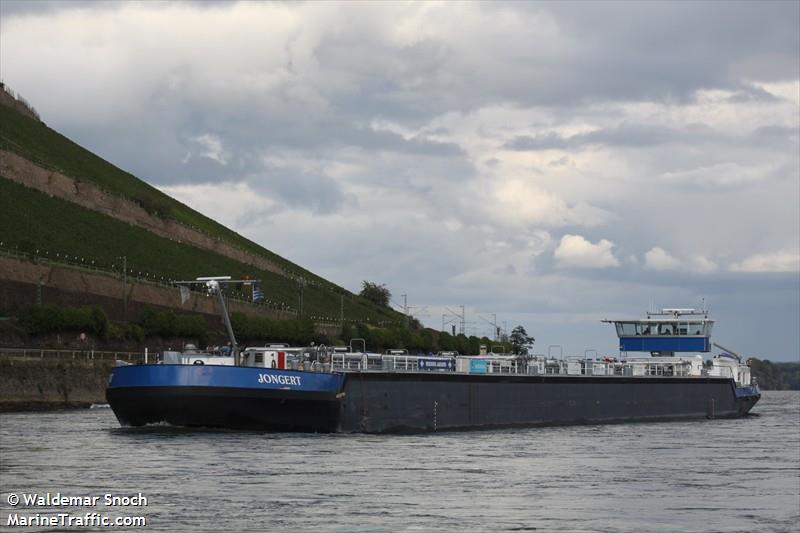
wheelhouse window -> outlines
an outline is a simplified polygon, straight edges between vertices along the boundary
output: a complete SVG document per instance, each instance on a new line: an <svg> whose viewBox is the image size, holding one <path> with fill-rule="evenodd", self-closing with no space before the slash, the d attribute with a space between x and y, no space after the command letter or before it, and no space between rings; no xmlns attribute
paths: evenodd
<svg viewBox="0 0 800 533"><path fill-rule="evenodd" d="M658 335L672 335L674 334L674 330L673 325L672 323L662 323L658 324Z"/></svg>
<svg viewBox="0 0 800 533"><path fill-rule="evenodd" d="M686 324L687 330L686 334L690 335L705 336L710 336L711 331L711 327L713 324L713 322L707 321L697 321L695 322L689 322Z"/></svg>
<svg viewBox="0 0 800 533"><path fill-rule="evenodd" d="M680 324L680 335L701 336L710 336L713 325L713 321L691 321L684 324Z"/></svg>

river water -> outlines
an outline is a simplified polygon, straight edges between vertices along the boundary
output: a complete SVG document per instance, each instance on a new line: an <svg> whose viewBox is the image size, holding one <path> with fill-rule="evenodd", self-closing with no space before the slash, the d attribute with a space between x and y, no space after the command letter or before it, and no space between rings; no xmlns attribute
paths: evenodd
<svg viewBox="0 0 800 533"><path fill-rule="evenodd" d="M800 531L800 392L765 392L753 415L744 419L545 428L403 436L270 434L250 432L191 431L165 427L123 429L109 408L42 413L0 414L0 531L105 531L104 527L34 526L9 526L9 517L56 516L61 513L82 518L92 511L110 518L144 516L146 527L116 528L146 531L532 531ZM50 492L72 497L99 496L96 505L50 506L9 504L9 498ZM104 495L130 496L143 494L147 506L105 506Z"/></svg>

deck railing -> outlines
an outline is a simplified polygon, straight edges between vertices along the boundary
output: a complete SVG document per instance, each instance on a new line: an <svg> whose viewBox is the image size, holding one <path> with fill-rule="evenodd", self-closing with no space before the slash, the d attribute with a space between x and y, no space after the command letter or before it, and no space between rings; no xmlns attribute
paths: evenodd
<svg viewBox="0 0 800 533"><path fill-rule="evenodd" d="M463 373L500 374L565 375L594 376L611 376L672 377L699 376L703 374L701 370L693 367L691 362L686 360L660 361L643 360L633 361L608 361L581 359L570 360L548 359L541 356L529 359L495 358L489 357L457 358L454 368L432 368L426 365L420 365L420 360L426 360L431 357L410 355L347 353L336 353L331 356L331 370L336 371L363 371L367 370L391 372L456 372L458 368ZM485 363L480 371L471 369L469 360L478 360Z"/></svg>

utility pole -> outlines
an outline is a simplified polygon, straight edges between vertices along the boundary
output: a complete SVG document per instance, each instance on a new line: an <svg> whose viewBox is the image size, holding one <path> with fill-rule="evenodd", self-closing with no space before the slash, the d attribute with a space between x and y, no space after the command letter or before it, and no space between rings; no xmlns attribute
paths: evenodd
<svg viewBox="0 0 800 533"><path fill-rule="evenodd" d="M462 335L466 335L465 322L465 306L461 304L461 333Z"/></svg>
<svg viewBox="0 0 800 533"><path fill-rule="evenodd" d="M460 329L461 329L460 333L463 334L465 333L465 316L464 305L461 305L461 314L458 313L447 307L444 308L456 318L460 318ZM444 328L444 314L443 316L443 330Z"/></svg>
<svg viewBox="0 0 800 533"><path fill-rule="evenodd" d="M36 302L39 306L43 305L43 292L44 280L44 276L41 276L38 281L37 290L37 302Z"/></svg>
<svg viewBox="0 0 800 533"><path fill-rule="evenodd" d="M127 322L127 256L122 256L122 272L123 304L123 322Z"/></svg>
<svg viewBox="0 0 800 533"><path fill-rule="evenodd" d="M499 336L499 329L497 325L496 313L492 313L491 315L493 318L492 322L483 317L479 315L478 316L480 319L489 324L493 326L493 337L495 341L497 341Z"/></svg>
<svg viewBox="0 0 800 533"><path fill-rule="evenodd" d="M304 312L303 308L304 300L304 283L302 279L299 283L299 317L302 317Z"/></svg>
<svg viewBox="0 0 800 533"><path fill-rule="evenodd" d="M409 323L408 309L407 300L407 294L402 294L403 300L403 311L405 318L406 327L408 327Z"/></svg>
<svg viewBox="0 0 800 533"><path fill-rule="evenodd" d="M344 321L344 296L340 294L340 321L343 325Z"/></svg>
<svg viewBox="0 0 800 533"><path fill-rule="evenodd" d="M451 318L452 315L445 313L443 314L442 315L442 331L445 332L445 327L455 320L454 318ZM448 311L450 311L449 308ZM455 332L452 333L455 334Z"/></svg>

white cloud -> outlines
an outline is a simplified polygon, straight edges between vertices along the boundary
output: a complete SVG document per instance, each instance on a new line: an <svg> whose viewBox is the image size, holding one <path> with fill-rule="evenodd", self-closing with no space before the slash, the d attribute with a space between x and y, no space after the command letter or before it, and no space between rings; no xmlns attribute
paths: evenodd
<svg viewBox="0 0 800 533"><path fill-rule="evenodd" d="M754 82L754 85L758 86L769 93L777 97L782 98L790 102L796 107L800 107L800 80L788 80L788 81L765 83Z"/></svg>
<svg viewBox="0 0 800 533"><path fill-rule="evenodd" d="M779 272L796 272L800 271L800 251L794 250L781 250L775 252L751 255L740 262L731 265L730 270L734 272L747 272L756 273Z"/></svg>
<svg viewBox="0 0 800 533"><path fill-rule="evenodd" d="M199 155L216 161L223 165L227 165L227 157L220 138L213 134L208 133L193 137L190 139L199 145L202 150Z"/></svg>
<svg viewBox="0 0 800 533"><path fill-rule="evenodd" d="M718 264L712 260L700 255L694 255L689 260L689 269L693 272L701 274L709 274L718 271Z"/></svg>
<svg viewBox="0 0 800 533"><path fill-rule="evenodd" d="M557 226L571 225L586 226L590 227L602 224L610 216L602 210L583 203L571 206L561 197L538 186L530 179L512 179L499 182L492 181L488 184L494 192L494 202L491 208L497 216L504 217L509 221L514 221L527 225Z"/></svg>
<svg viewBox="0 0 800 533"><path fill-rule="evenodd" d="M645 255L645 267L649 269L662 271L667 270L676 270L680 268L681 264L679 260L674 257L661 247L652 247Z"/></svg>
<svg viewBox="0 0 800 533"><path fill-rule="evenodd" d="M612 242L606 239L601 239L598 243L594 244L589 241L582 236L568 234L563 236L559 244L554 253L554 256L560 266L583 268L601 268L618 266L619 262L614 255L612 250L614 246Z"/></svg>
<svg viewBox="0 0 800 533"><path fill-rule="evenodd" d="M718 271L718 264L714 261L700 254L693 254L687 257L678 258L661 247L652 247L645 255L644 267L649 270L665 272L668 271L683 271L696 274L710 274Z"/></svg>

